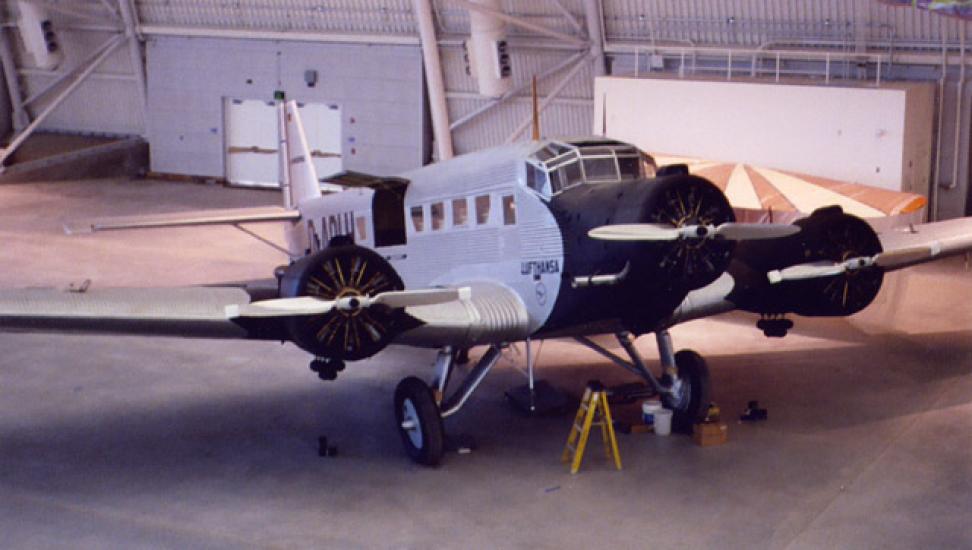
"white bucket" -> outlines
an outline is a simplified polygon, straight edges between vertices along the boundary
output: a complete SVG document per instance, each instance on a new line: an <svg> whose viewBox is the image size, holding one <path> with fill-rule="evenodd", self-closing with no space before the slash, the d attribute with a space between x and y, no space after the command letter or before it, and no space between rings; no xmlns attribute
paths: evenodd
<svg viewBox="0 0 972 550"><path fill-rule="evenodd" d="M654 433L661 436L669 436L671 432L672 410L662 408L662 409L654 413Z"/></svg>
<svg viewBox="0 0 972 550"><path fill-rule="evenodd" d="M655 421L654 414L663 408L661 402L657 400L647 400L642 403L642 419L644 424L649 425L653 425Z"/></svg>

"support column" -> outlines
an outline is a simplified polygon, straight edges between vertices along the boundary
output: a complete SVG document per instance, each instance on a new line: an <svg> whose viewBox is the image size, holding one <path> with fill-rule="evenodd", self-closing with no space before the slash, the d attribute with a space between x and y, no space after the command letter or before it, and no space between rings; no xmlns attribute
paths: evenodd
<svg viewBox="0 0 972 550"><path fill-rule="evenodd" d="M4 74L12 108L12 121L14 130L18 131L27 126L30 122L29 117L25 109L16 66L9 42L10 36L9 31L0 25L0 62L2 62Z"/></svg>
<svg viewBox="0 0 972 550"><path fill-rule="evenodd" d="M449 119L441 63L435 31L430 0L413 0L413 11L418 27L421 41L433 130L439 162L453 157L454 153L451 132L449 128Z"/></svg>
<svg viewBox="0 0 972 550"><path fill-rule="evenodd" d="M147 90L146 77L140 37L137 31L137 17L130 0L118 0L119 11L125 26L125 35L129 44L129 51L133 73L135 77L141 111L142 125L142 135L145 136L147 132Z"/></svg>
<svg viewBox="0 0 972 550"><path fill-rule="evenodd" d="M99 56L85 69L55 98L39 113L35 119L14 138L6 149L0 155L0 173L2 173L4 163L15 151L36 129L79 85L85 81L96 68L125 41L121 36L117 36L107 45Z"/></svg>
<svg viewBox="0 0 972 550"><path fill-rule="evenodd" d="M600 0L585 0L584 3L586 22L590 44L590 52L593 60L594 76L604 76L606 73L606 64L604 56L604 39L602 9Z"/></svg>

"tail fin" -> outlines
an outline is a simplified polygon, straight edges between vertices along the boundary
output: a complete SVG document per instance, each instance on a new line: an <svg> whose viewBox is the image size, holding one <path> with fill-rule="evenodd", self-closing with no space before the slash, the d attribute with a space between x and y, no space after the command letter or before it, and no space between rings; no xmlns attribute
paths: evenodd
<svg viewBox="0 0 972 550"><path fill-rule="evenodd" d="M284 206L289 209L295 208L302 202L310 198L321 197L320 186L299 114L296 101L278 102L278 122L279 144L278 150L280 185L283 192Z"/></svg>

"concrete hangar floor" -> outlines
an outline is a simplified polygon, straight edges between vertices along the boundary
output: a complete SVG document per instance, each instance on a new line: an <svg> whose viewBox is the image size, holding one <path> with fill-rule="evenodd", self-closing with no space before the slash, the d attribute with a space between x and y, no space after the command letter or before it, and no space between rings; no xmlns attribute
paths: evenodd
<svg viewBox="0 0 972 550"><path fill-rule="evenodd" d="M959 259L898 274L875 305L853 320L797 321L803 333L769 341L743 316L693 322L672 331L677 347L696 349L710 361L715 399L729 420L729 444L702 449L683 436L618 435L624 471L612 470L598 445L590 447L581 472L573 477L559 459L571 418L523 418L505 402L503 391L524 381L518 371L505 364L489 376L468 407L445 424L449 433L473 435L479 448L469 455L449 454L437 470L416 466L405 457L392 417L392 392L399 379L412 373L431 378L432 352L392 347L371 360L350 365L335 382L323 383L307 367L307 356L294 346L265 343L76 335L0 334L0 529L4 547L320 547L324 548L729 547L970 547L972 541L972 275ZM154 181L101 181L0 185L0 286L63 286L89 278L96 285L174 285L267 277L283 256L231 227L137 231L68 237L59 231L63 221L86 217L277 203L276 193ZM618 384L629 377L596 355L571 343L547 342L539 359L539 376L576 395L590 378ZM770 410L767 422L739 424L734 420L752 398ZM340 449L337 457L319 458L316 445L323 434ZM657 358L652 337L638 341L647 358ZM264 237L280 238L272 226L250 226Z"/></svg>

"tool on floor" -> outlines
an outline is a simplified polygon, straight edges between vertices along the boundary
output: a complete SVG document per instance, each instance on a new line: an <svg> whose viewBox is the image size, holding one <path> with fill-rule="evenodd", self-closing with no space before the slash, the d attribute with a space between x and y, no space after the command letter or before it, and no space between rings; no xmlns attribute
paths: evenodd
<svg viewBox="0 0 972 550"><path fill-rule="evenodd" d="M759 404L757 400L753 400L748 402L747 408L740 417L740 421L753 421L766 420L768 417L768 411L764 408L759 408Z"/></svg>
<svg viewBox="0 0 972 550"><path fill-rule="evenodd" d="M328 443L328 438L325 436L320 436L318 439L318 455L321 457L333 457L337 456L338 452L338 447L333 445L329 446Z"/></svg>
<svg viewBox="0 0 972 550"><path fill-rule="evenodd" d="M728 428L726 424L720 420L721 413L720 409L716 403L710 402L707 409L706 415L703 421L693 425L693 441L698 445L705 447L719 445L726 443L728 439Z"/></svg>
<svg viewBox="0 0 972 550"><path fill-rule="evenodd" d="M576 415L564 450L562 454L562 462L571 462L571 474L577 473L581 464L592 426L600 426L606 453L608 460L613 459L615 465L618 470L622 469L613 423L608 403L607 389L598 381L589 381Z"/></svg>

